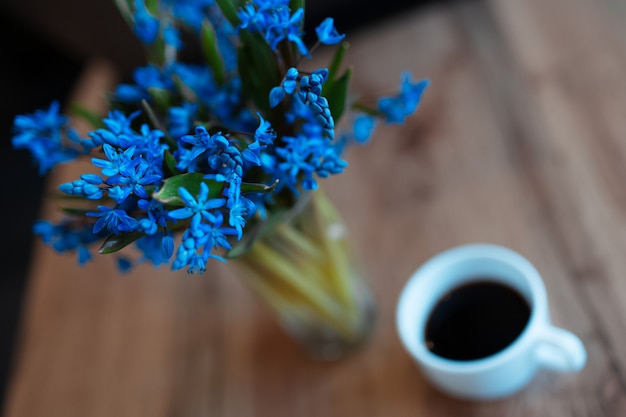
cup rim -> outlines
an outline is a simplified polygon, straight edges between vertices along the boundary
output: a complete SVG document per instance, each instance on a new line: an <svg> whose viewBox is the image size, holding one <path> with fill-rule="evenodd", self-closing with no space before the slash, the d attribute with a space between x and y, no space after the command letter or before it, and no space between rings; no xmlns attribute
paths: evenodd
<svg viewBox="0 0 626 417"><path fill-rule="evenodd" d="M425 366L453 373L470 373L494 367L513 358L532 341L533 335L542 324L543 318L547 316L547 296L544 284L537 270L527 259L517 252L503 246L485 243L474 243L454 247L443 251L429 259L416 270L404 286L399 297L396 312L396 320L397 330L402 343L411 356ZM435 276L442 269L461 262L478 258L503 262L519 271L529 285L530 295L531 314L525 328L512 343L500 351L487 357L473 360L462 361L443 358L433 353L426 348L417 329L420 320L427 320L432 307L418 317L413 317L414 309L412 301Z"/></svg>

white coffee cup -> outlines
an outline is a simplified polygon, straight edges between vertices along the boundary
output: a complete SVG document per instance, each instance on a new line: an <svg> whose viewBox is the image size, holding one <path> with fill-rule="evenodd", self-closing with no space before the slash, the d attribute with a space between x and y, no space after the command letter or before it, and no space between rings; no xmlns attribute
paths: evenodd
<svg viewBox="0 0 626 417"><path fill-rule="evenodd" d="M569 331L553 326L550 322L547 294L542 279L533 265L518 253L504 247L487 244L471 244L447 250L430 259L416 271L406 284L400 296L397 308L397 328L402 342L429 381L441 390L455 397L480 400L501 398L512 394L526 386L541 367L560 372L576 372L584 367L586 360L586 351L580 339ZM436 355L427 348L425 341L425 327L431 311L440 299L453 289L476 280L485 281L485 277L514 289L522 295L530 306L530 317L522 333L509 345L495 354L477 360L452 360Z"/></svg>

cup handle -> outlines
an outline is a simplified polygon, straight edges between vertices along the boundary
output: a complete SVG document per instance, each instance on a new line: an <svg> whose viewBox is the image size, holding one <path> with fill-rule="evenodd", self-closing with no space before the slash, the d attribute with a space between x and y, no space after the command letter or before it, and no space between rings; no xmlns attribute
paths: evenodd
<svg viewBox="0 0 626 417"><path fill-rule="evenodd" d="M539 335L535 352L538 362L542 367L559 372L576 372L581 370L584 366L586 362L587 354L584 346L579 338L569 331L550 325L548 325Z"/></svg>

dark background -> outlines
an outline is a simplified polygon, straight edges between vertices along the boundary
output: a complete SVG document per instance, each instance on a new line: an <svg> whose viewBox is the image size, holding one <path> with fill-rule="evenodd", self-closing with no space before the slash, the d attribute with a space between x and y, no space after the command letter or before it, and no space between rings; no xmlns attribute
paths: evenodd
<svg viewBox="0 0 626 417"><path fill-rule="evenodd" d="M0 69L0 130L1 134L0 173L2 179L0 217L3 225L0 234L0 389L0 395L6 391L19 338L18 331L24 293L26 288L32 241L31 225L37 217L45 183L26 151L13 151L11 145L11 129L15 115L29 113L37 109L47 108L52 100L57 99L64 103L85 62L94 56L102 57L114 63L124 77L129 79L133 69L144 62L141 46L116 10L113 0L2 0L0 4L0 41L3 45ZM435 2L437 0L388 0L380 2L351 0L309 0L307 8L305 28L308 33L314 33L314 27L326 17L332 16L341 33L362 29L375 20L385 18L406 8Z"/></svg>

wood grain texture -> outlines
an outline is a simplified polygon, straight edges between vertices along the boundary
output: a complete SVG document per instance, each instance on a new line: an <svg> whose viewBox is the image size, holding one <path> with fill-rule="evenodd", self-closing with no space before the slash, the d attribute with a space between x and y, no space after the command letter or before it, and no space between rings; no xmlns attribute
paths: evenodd
<svg viewBox="0 0 626 417"><path fill-rule="evenodd" d="M396 89L396 74L407 68L417 77L431 77L432 84L417 115L400 128L380 126L370 146L349 150L347 172L326 183L326 190L344 216L365 273L376 293L379 308L378 327L369 345L349 359L335 363L313 362L280 330L267 309L244 287L228 266L218 265L203 277L142 268L126 276L117 275L110 259L99 259L85 269L38 246L22 330L21 348L5 411L8 417L202 416L626 416L626 233L626 82L626 6L616 0L493 0L458 2L442 7L416 10L352 36L347 60L356 66L354 88L369 96ZM422 262L443 249L468 242L491 242L511 247L528 257L545 277L554 322L579 334L589 351L588 366L578 375L539 374L528 388L507 400L475 404L451 399L430 388L402 348L395 331L395 303L405 281ZM64 171L61 175L72 179L78 173Z"/></svg>

